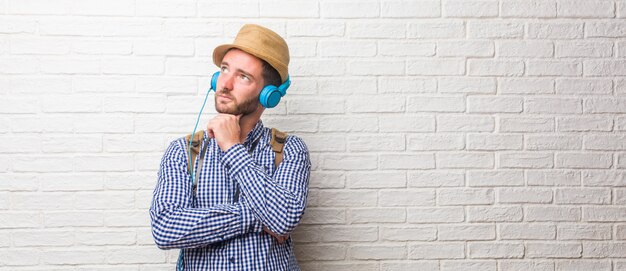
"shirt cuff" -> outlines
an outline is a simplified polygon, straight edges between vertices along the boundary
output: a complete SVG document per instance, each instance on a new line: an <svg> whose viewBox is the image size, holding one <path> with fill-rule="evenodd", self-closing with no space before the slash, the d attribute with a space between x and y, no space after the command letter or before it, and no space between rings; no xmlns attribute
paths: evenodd
<svg viewBox="0 0 626 271"><path fill-rule="evenodd" d="M241 216L242 220L242 234L251 233L261 233L262 229L262 227L261 223L257 220L253 214L252 210L247 207L243 204L240 203Z"/></svg>
<svg viewBox="0 0 626 271"><path fill-rule="evenodd" d="M242 144L238 143L229 148L224 154L221 159L222 164L227 168L230 175L233 176L249 163L250 163L250 156L245 148Z"/></svg>

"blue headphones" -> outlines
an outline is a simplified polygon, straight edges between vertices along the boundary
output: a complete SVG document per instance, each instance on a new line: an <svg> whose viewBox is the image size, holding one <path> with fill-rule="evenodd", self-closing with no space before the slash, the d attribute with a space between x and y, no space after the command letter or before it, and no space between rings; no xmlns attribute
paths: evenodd
<svg viewBox="0 0 626 271"><path fill-rule="evenodd" d="M286 91L289 87L291 83L289 75L284 83L277 87L273 85L268 85L263 88L261 92L259 97L259 101L263 107L268 108L272 108L279 104L281 98L286 95ZM220 72L218 71L213 74L211 81L211 89L216 90L217 86L217 82Z"/></svg>

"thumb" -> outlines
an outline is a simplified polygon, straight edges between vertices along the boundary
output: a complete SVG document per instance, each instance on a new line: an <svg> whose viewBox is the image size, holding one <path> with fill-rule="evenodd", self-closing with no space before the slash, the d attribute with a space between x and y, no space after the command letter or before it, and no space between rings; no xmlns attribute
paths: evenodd
<svg viewBox="0 0 626 271"><path fill-rule="evenodd" d="M236 120L238 120L239 121L243 115L244 114L238 114L240 115L236 115Z"/></svg>

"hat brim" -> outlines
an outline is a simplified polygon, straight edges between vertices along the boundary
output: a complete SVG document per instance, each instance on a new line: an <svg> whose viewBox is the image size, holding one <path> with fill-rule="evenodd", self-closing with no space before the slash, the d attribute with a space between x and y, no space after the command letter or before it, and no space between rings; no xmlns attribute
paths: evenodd
<svg viewBox="0 0 626 271"><path fill-rule="evenodd" d="M234 48L239 49L256 57L260 59L264 59L272 66L274 66L274 63L278 61L272 59L268 59L267 60L268 56L258 51L254 48L240 45L232 44L223 44L216 47L213 52L213 62L217 67L221 67L221 64L225 55L227 51ZM286 75L284 76L280 74L282 82L286 82ZM278 70L275 66L274 68Z"/></svg>

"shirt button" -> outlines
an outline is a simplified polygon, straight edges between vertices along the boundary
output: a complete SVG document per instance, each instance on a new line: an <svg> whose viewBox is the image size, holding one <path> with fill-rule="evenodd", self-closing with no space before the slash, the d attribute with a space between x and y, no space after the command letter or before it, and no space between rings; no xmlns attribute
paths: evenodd
<svg viewBox="0 0 626 271"><path fill-rule="evenodd" d="M235 259L236 258L232 257L228 260L232 263L235 263Z"/></svg>

